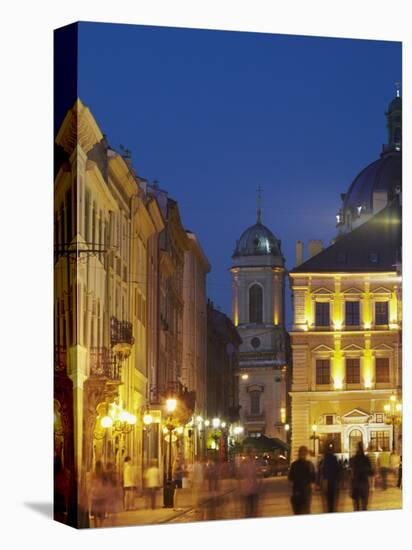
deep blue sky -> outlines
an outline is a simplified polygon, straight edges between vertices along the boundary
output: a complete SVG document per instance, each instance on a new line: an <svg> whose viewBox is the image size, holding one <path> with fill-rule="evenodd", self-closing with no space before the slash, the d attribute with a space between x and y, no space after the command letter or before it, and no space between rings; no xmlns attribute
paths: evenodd
<svg viewBox="0 0 412 550"><path fill-rule="evenodd" d="M150 180L156 179L179 203L184 226L197 234L212 265L208 283L208 294L226 313L231 314L230 262L235 243L244 229L256 221L256 187L263 186L262 220L281 241L288 270L295 265L295 240L322 239L327 243L335 236L335 215L340 205L340 196L363 167L377 158L386 139L385 109L394 95L394 82L401 79L401 43L379 41L320 38L250 33L134 26L130 25L82 23L79 27L79 96L90 108L114 149L122 144L131 150L133 164L138 174Z"/></svg>

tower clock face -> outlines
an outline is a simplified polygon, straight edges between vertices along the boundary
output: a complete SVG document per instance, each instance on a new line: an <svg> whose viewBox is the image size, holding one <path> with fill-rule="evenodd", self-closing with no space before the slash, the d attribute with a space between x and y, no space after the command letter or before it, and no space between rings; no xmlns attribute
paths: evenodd
<svg viewBox="0 0 412 550"><path fill-rule="evenodd" d="M252 347L256 349L260 347L261 343L260 339L258 337L254 337L253 339L252 337L251 343Z"/></svg>

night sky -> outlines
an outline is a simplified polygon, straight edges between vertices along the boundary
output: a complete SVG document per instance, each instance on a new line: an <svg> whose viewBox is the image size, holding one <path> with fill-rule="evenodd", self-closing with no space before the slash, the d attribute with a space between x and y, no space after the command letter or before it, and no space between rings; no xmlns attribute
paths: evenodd
<svg viewBox="0 0 412 550"><path fill-rule="evenodd" d="M231 315L230 263L236 240L245 229L256 222L256 187L262 186L262 220L281 241L288 270L295 265L295 240L322 239L327 245L335 235L335 215L340 205L340 193L345 192L359 171L379 156L382 144L387 142L384 112L395 93L394 82L401 80L401 43L382 41L320 38L235 32L81 23L79 27L79 97L88 105L112 147L119 149L120 143L131 150L133 165L138 175L158 182L179 204L184 226L197 234L213 268L208 279L208 294L217 306Z"/></svg>

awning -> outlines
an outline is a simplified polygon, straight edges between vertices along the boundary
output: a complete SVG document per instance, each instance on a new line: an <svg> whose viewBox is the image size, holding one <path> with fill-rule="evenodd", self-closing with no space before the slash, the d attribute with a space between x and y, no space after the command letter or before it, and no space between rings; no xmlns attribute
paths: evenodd
<svg viewBox="0 0 412 550"><path fill-rule="evenodd" d="M259 451L266 451L285 450L289 450L290 446L285 442L277 438L270 438L266 436L262 435L259 437L249 437L245 438L242 444L243 448L253 448Z"/></svg>

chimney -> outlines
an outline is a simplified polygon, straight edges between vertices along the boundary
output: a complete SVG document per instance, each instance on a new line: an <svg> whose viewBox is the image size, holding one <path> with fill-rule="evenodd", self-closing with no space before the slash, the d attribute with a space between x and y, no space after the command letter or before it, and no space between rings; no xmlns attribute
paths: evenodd
<svg viewBox="0 0 412 550"><path fill-rule="evenodd" d="M375 214L382 210L387 204L388 202L388 196L387 191L373 191L373 214Z"/></svg>
<svg viewBox="0 0 412 550"><path fill-rule="evenodd" d="M298 266L302 263L303 259L303 242L300 240L299 239L296 243L296 266Z"/></svg>
<svg viewBox="0 0 412 550"><path fill-rule="evenodd" d="M322 240L309 240L308 247L308 253L309 259L321 252L323 248L323 245Z"/></svg>

